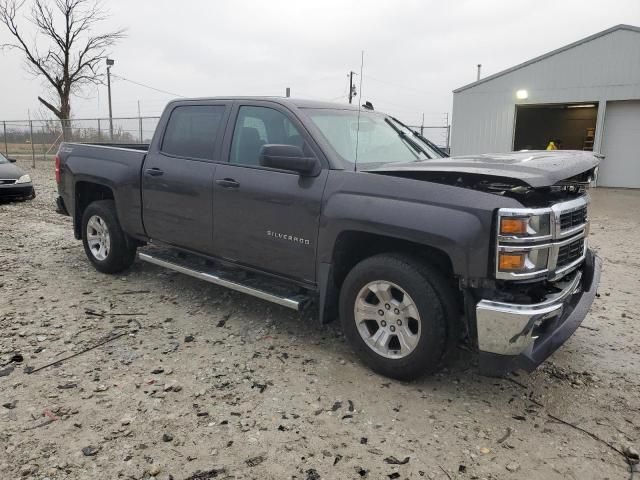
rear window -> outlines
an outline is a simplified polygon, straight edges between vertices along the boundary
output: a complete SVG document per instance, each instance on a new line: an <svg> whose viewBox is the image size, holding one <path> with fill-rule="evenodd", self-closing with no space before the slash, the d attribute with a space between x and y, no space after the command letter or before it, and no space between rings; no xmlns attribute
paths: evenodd
<svg viewBox="0 0 640 480"><path fill-rule="evenodd" d="M183 157L210 160L214 159L215 143L219 127L226 107L220 104L213 106L181 106L174 109L171 114L165 133L162 145L162 153Z"/></svg>

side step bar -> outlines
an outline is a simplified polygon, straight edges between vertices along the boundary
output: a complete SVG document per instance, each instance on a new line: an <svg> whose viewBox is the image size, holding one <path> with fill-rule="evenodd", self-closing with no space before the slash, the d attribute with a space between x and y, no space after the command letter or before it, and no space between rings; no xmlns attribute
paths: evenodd
<svg viewBox="0 0 640 480"><path fill-rule="evenodd" d="M140 260L166 268L218 285L256 297L298 311L302 310L309 300L309 298L303 295L275 293L241 283L235 280L224 278L216 271L207 272L204 267L196 266L187 261L183 262L177 257L162 254L154 255L150 253L145 253L139 252L138 257Z"/></svg>

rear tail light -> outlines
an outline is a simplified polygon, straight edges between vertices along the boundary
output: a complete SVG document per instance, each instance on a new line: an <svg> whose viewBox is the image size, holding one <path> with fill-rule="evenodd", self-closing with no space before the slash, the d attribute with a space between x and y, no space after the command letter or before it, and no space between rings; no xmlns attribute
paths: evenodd
<svg viewBox="0 0 640 480"><path fill-rule="evenodd" d="M60 159L58 155L56 155L55 158L55 179L57 184L59 184L61 179L60 168Z"/></svg>

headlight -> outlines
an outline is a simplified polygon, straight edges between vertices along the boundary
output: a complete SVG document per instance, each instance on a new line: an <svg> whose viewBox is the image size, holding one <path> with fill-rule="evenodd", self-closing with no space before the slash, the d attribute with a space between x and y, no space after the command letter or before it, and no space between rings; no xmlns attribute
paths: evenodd
<svg viewBox="0 0 640 480"><path fill-rule="evenodd" d="M16 184L31 183L31 177L27 174L23 175L16 181Z"/></svg>
<svg viewBox="0 0 640 480"><path fill-rule="evenodd" d="M517 209L504 208L498 210L497 227L496 278L513 280L534 278L539 275L543 274L547 271L552 237L552 212L550 208L529 209L525 208Z"/></svg>
<svg viewBox="0 0 640 480"><path fill-rule="evenodd" d="M494 237L495 241L494 272L496 280L505 280L556 279L577 266L577 261L584 258L585 247L582 239L588 235L589 225L585 209L589 198L585 195L568 201L558 203L546 208L501 208L496 211Z"/></svg>
<svg viewBox="0 0 640 480"><path fill-rule="evenodd" d="M530 274L542 271L547 269L548 258L549 254L549 247L533 248L528 248L519 250L510 248L498 253L498 271L513 274Z"/></svg>
<svg viewBox="0 0 640 480"><path fill-rule="evenodd" d="M524 215L506 211L504 212L501 211L499 215L499 235L508 239L521 238L531 240L538 239L542 240L551 235L550 214L547 212L539 214L528 214Z"/></svg>

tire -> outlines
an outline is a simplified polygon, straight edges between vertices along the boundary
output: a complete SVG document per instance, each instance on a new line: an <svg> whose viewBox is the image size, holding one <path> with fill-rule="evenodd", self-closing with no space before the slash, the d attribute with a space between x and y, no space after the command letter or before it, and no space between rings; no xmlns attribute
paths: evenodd
<svg viewBox="0 0 640 480"><path fill-rule="evenodd" d="M454 297L449 285L449 281L436 269L409 256L390 254L382 254L365 259L355 266L346 277L341 287L339 305L343 332L360 358L374 371L385 376L401 380L411 380L433 373L439 369L452 339L455 311ZM356 301L360 313L356 312Z"/></svg>
<svg viewBox="0 0 640 480"><path fill-rule="evenodd" d="M131 266L135 259L136 247L127 237L123 231L118 220L114 200L101 200L93 202L85 209L82 219L82 236L85 253L90 261L99 272L111 274L120 272Z"/></svg>

